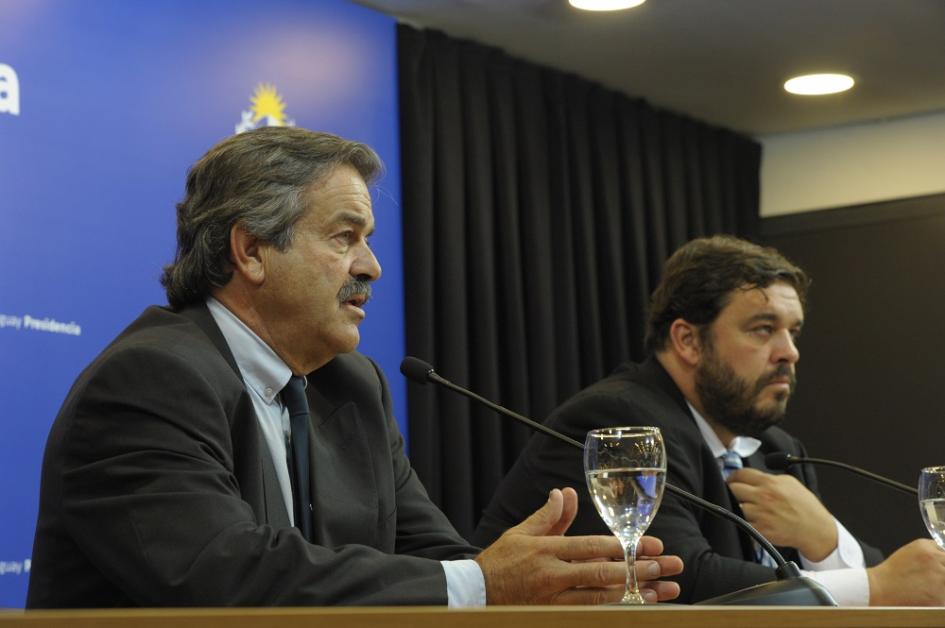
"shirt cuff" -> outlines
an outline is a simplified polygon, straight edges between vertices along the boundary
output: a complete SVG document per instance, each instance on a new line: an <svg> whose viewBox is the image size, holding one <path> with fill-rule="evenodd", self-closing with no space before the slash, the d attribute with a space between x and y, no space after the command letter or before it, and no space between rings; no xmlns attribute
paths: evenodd
<svg viewBox="0 0 945 628"><path fill-rule="evenodd" d="M441 561L444 570L447 583L448 608L481 607L486 605L486 595L484 577L481 569L475 560L470 559L466 560Z"/></svg>
<svg viewBox="0 0 945 628"><path fill-rule="evenodd" d="M837 548L821 561L810 561L802 554L800 555L801 565L803 569L816 572L848 568L861 568L866 566L862 548L852 535L839 521L834 518L838 539Z"/></svg>
<svg viewBox="0 0 945 628"><path fill-rule="evenodd" d="M839 606L869 606L869 585L868 576L865 568L848 568L815 572L809 571L802 571L803 575L807 576L821 584L834 598Z"/></svg>

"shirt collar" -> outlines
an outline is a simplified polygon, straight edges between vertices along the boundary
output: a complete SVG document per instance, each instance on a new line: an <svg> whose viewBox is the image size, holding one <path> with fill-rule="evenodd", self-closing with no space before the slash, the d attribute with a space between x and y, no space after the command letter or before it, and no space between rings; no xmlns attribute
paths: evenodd
<svg viewBox="0 0 945 628"><path fill-rule="evenodd" d="M235 315L221 303L212 297L208 297L207 304L209 310L225 339L234 357L246 384L267 404L271 404L287 383L292 375L291 370L272 349Z"/></svg>
<svg viewBox="0 0 945 628"><path fill-rule="evenodd" d="M736 452L741 458L747 458L757 452L761 445L761 441L752 437L746 436L735 436L728 448L723 444L715 432L708 423L697 410L687 400L686 402L707 445L715 458L721 458L729 449Z"/></svg>

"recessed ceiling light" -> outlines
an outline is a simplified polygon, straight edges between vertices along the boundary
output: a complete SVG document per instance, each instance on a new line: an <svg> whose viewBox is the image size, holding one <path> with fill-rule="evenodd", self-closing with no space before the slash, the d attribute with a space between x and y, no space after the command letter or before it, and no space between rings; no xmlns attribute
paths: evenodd
<svg viewBox="0 0 945 628"><path fill-rule="evenodd" d="M643 4L646 0L569 0L569 3L576 8L591 11L614 11L632 8Z"/></svg>
<svg viewBox="0 0 945 628"><path fill-rule="evenodd" d="M825 73L798 76L790 79L784 83L784 89L791 93L801 95L824 95L842 92L851 88L854 84L854 79L848 75L840 74Z"/></svg>

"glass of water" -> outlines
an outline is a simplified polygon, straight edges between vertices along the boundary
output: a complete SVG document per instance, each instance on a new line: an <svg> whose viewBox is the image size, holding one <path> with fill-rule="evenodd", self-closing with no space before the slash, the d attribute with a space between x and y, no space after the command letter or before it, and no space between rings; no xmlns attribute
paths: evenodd
<svg viewBox="0 0 945 628"><path fill-rule="evenodd" d="M620 541L624 551L627 573L625 591L621 604L636 605L645 603L640 593L634 567L637 545L656 513L662 498L665 480L666 464L665 446L659 429L654 427L613 427L589 431L585 442L584 461L585 476L591 497L601 517Z"/></svg>
<svg viewBox="0 0 945 628"><path fill-rule="evenodd" d="M920 473L918 485L918 497L921 514L926 526L932 537L941 548L945 551L945 466L925 467Z"/></svg>

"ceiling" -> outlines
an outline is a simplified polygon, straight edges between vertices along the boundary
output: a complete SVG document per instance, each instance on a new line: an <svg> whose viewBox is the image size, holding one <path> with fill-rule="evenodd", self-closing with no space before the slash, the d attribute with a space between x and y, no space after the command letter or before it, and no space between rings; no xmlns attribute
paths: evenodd
<svg viewBox="0 0 945 628"><path fill-rule="evenodd" d="M643 97L651 104L758 137L768 135L945 111L945 0L649 0L639 8L613 13L590 13L571 8L565 0L358 0L361 4L391 15L416 27L427 27L503 49L512 56L571 72L634 97ZM858 84L847 93L813 98L790 95L780 87L786 79L799 73L842 71L856 78Z"/></svg>

